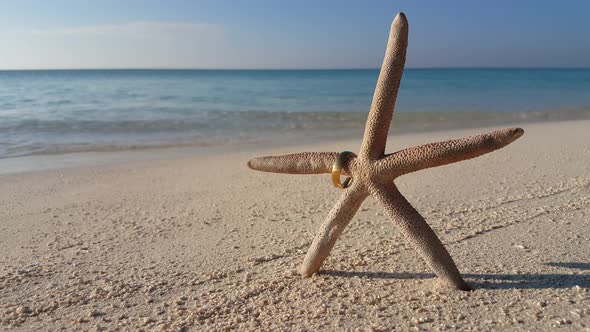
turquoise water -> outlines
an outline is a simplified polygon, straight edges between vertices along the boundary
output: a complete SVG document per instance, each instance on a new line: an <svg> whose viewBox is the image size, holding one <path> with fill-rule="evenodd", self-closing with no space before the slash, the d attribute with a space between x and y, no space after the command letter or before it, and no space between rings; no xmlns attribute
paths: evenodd
<svg viewBox="0 0 590 332"><path fill-rule="evenodd" d="M207 145L270 139L276 133L346 128L362 128L378 74L377 70L241 71L198 70L66 70L62 71L0 71L0 158L36 154L181 144ZM463 124L506 122L522 119L565 119L585 117L590 109L590 69L410 69L405 72L398 100L396 126L403 128L440 128Z"/></svg>

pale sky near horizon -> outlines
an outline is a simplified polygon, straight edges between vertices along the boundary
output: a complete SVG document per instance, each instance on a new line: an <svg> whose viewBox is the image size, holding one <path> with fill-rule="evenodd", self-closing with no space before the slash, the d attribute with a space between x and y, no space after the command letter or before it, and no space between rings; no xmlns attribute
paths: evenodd
<svg viewBox="0 0 590 332"><path fill-rule="evenodd" d="M0 0L0 69L123 68L243 68L248 69L299 68L375 68L380 66L391 21L397 12L405 11L410 23L409 67L590 67L590 21L586 18L590 10L590 1L507 1L443 1L327 0L323 1L233 0L100 0Z"/></svg>

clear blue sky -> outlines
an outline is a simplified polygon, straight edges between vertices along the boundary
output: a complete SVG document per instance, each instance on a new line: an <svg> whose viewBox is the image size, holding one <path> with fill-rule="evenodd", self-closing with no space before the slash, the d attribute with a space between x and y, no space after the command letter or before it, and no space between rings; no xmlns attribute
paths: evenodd
<svg viewBox="0 0 590 332"><path fill-rule="evenodd" d="M41 68L330 68L374 68L380 66L390 23L397 12L405 11L410 23L410 41L407 64L411 67L590 67L590 1L451 1L427 0L422 1L348 0L333 1L309 0L202 0L0 0L0 69Z"/></svg>

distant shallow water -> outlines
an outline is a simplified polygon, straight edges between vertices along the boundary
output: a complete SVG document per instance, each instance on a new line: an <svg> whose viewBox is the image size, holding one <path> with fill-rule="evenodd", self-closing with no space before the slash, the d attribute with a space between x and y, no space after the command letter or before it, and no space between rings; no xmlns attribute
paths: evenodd
<svg viewBox="0 0 590 332"><path fill-rule="evenodd" d="M204 146L263 141L286 135L323 133L346 130L362 131L379 70L288 70L284 71L196 70L65 70L61 71L0 71L0 158L39 154L111 150L160 146L191 145ZM410 69L405 72L399 96L393 129L402 132L447 129L506 124L504 123L570 120L590 117L590 69Z"/></svg>

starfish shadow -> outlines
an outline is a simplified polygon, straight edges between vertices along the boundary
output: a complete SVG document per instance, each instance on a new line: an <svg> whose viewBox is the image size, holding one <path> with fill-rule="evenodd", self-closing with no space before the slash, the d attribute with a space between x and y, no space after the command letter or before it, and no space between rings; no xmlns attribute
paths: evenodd
<svg viewBox="0 0 590 332"><path fill-rule="evenodd" d="M590 289L590 275L558 274L464 274L463 276L469 279L469 283L476 289L495 289L499 290L516 289L562 289L576 287ZM381 272L356 272L332 270L324 270L319 273L328 276L350 278L356 277L370 279L396 279L400 280L409 279L430 279L435 277L435 274L425 273L409 273L403 272L399 273ZM580 265L585 263L576 263Z"/></svg>
<svg viewBox="0 0 590 332"><path fill-rule="evenodd" d="M548 262L550 263L545 263L545 265L554 267L558 267L575 269L586 270L590 270L590 263L570 262Z"/></svg>

